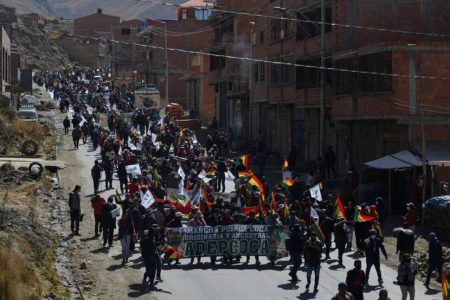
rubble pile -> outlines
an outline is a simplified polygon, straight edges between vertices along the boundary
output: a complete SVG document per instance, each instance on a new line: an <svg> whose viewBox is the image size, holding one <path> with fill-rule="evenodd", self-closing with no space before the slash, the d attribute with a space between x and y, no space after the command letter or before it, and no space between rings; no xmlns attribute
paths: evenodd
<svg viewBox="0 0 450 300"><path fill-rule="evenodd" d="M19 186L24 184L24 183L32 181L32 178L30 178L28 169L26 168L22 168L16 169L10 164L4 164L0 166L0 186L6 186L11 187L11 185L15 185Z"/></svg>

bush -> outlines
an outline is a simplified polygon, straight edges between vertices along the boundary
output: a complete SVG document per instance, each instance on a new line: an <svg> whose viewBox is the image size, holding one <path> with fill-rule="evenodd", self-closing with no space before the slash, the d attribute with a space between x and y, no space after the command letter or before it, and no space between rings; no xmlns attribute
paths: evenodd
<svg viewBox="0 0 450 300"><path fill-rule="evenodd" d="M443 239L450 240L450 218L448 218L448 211L440 209L432 208L424 208L423 221L426 226L430 227L431 230L437 233L440 238Z"/></svg>

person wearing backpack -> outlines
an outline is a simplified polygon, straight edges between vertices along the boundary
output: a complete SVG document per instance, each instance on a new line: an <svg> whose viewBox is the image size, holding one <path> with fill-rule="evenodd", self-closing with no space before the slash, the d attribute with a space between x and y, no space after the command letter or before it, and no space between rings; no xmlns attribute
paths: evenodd
<svg viewBox="0 0 450 300"><path fill-rule="evenodd" d="M398 283L400 287L402 296L402 300L406 300L409 293L410 300L414 300L415 294L415 288L414 284L415 280L415 276L417 275L417 268L416 264L412 260L410 254L404 254L402 261L398 268Z"/></svg>

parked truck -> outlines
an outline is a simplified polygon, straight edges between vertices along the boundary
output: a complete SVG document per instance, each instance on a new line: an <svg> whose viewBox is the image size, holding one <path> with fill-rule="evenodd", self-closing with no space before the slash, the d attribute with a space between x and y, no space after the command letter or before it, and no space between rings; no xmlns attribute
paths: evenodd
<svg viewBox="0 0 450 300"><path fill-rule="evenodd" d="M134 95L134 105L135 109L155 110L159 110L161 108L160 93L158 89L154 85L148 84L139 84L135 86Z"/></svg>

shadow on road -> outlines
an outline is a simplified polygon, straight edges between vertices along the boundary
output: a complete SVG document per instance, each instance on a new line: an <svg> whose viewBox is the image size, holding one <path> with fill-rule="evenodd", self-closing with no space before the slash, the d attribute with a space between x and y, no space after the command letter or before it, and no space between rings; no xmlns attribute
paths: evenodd
<svg viewBox="0 0 450 300"><path fill-rule="evenodd" d="M301 300L305 300L312 299L316 298L316 293L311 293L307 291L306 291L302 293L297 297L297 298Z"/></svg>
<svg viewBox="0 0 450 300"><path fill-rule="evenodd" d="M284 290L295 290L299 289L299 287L297 283L298 282L288 282L290 283L280 284L276 287L283 289Z"/></svg>
<svg viewBox="0 0 450 300"><path fill-rule="evenodd" d="M427 295L435 295L442 292L441 290L433 289L426 289L428 290L424 293Z"/></svg>
<svg viewBox="0 0 450 300"><path fill-rule="evenodd" d="M128 295L131 298L137 298L142 296L146 294L159 293L172 294L171 292L155 287L154 289L150 291L146 288L143 287L142 284L130 284L129 287L130 290L132 290L132 292L129 292Z"/></svg>

